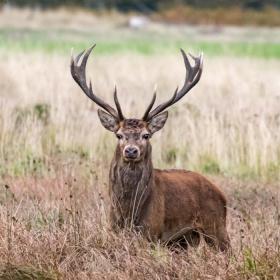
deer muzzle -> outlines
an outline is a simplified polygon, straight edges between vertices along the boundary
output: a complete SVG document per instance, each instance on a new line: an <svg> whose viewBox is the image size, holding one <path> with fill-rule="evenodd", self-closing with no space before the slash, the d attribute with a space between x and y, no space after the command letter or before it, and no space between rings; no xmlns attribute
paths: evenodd
<svg viewBox="0 0 280 280"><path fill-rule="evenodd" d="M125 147L123 151L123 155L126 160L133 160L137 159L140 155L140 151L138 147L133 145L129 145L125 146Z"/></svg>

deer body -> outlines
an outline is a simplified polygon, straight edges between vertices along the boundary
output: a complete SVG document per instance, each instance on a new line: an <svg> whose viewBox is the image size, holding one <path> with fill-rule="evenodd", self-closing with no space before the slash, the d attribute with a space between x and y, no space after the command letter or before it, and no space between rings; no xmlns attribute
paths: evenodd
<svg viewBox="0 0 280 280"><path fill-rule="evenodd" d="M111 209L110 213L111 223L114 229L129 227L133 227L142 231L148 239L155 241L160 240L164 242L169 242L181 240L186 240L191 243L190 238L193 232L204 234L207 242L215 245L222 250L228 249L229 241L226 229L226 199L220 190L204 177L194 172L174 169L170 170L164 170L154 169L152 163L151 145L149 144L147 151L141 163L127 162L123 161L119 147L117 147L110 169L109 183L111 202Z"/></svg>
<svg viewBox="0 0 280 280"><path fill-rule="evenodd" d="M123 115L117 96L116 88L114 93L115 109L94 94L91 85L87 85L86 80L85 69L88 57L93 47L85 53L83 52L71 60L71 73L74 79L89 98L105 110L98 109L98 116L103 126L117 136L118 142L111 165L109 177L109 186L111 201L111 222L114 229L129 227L139 230L149 239L154 241L159 240L167 243L177 241L183 241L192 244L197 244L202 234L206 242L222 250L226 250L229 246L229 240L226 228L226 199L220 190L203 176L193 172L182 170L162 170L154 169L152 163L152 148L149 140L153 134L163 127L168 117L167 108L177 102L199 81L202 71L202 57L192 57L196 64L192 67L186 55L182 50L185 66L187 71L184 85L180 90L176 89L174 95L168 100L152 110L156 97L155 93L142 119L126 119Z"/></svg>

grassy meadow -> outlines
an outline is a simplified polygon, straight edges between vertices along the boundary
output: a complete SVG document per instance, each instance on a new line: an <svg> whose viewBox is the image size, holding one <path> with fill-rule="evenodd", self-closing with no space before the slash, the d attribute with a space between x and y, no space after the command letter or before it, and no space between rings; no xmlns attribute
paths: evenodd
<svg viewBox="0 0 280 280"><path fill-rule="evenodd" d="M280 185L280 28L192 26L178 25L150 22L143 29L135 30L128 27L126 16L115 13L98 15L83 11L56 11L0 10L0 250L0 279L280 279ZM182 85L185 73L179 47L194 54L204 53L204 70L201 81L182 101L171 108L169 118L163 130L152 138L154 166L162 168L183 168L203 173L219 186L227 195L229 202L228 228L233 252L231 257L215 252L202 242L199 248L177 253L157 244L151 244L130 231L117 234L111 232L107 221L108 207L108 170L116 142L115 137L103 129L97 117L97 108L81 91L71 78L69 66L71 50L76 54L94 43L98 44L88 62L88 76L93 82L95 93L112 103L113 85L117 84L121 103L126 117L141 117L151 97L156 83L159 103L172 95L177 85Z"/></svg>

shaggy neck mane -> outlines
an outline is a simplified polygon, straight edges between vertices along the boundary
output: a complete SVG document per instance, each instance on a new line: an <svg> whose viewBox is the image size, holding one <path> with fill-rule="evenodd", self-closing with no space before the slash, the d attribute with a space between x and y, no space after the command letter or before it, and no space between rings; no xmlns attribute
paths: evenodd
<svg viewBox="0 0 280 280"><path fill-rule="evenodd" d="M124 162L121 156L121 153L117 147L114 157L111 164L110 179L111 192L114 206L117 210L119 214L119 219L123 226L127 226L138 225L139 217L142 216L145 210L145 205L148 201L149 195L151 192L151 188L153 177L153 168L151 158L151 146L149 146L145 156L140 162Z"/></svg>

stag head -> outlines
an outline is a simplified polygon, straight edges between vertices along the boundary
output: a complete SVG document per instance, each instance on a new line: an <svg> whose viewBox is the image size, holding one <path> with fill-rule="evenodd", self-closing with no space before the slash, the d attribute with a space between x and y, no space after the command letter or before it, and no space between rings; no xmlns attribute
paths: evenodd
<svg viewBox="0 0 280 280"><path fill-rule="evenodd" d="M202 55L195 57L189 54L195 63L192 67L187 56L183 50L181 49L186 69L186 76L184 85L180 90L176 89L172 97L152 110L156 99L156 93L154 93L153 97L144 114L142 119L129 119L125 118L122 112L118 99L116 86L114 92L114 99L116 110L93 93L91 81L87 85L86 78L86 66L88 58L95 45L85 51L82 52L74 58L73 55L71 61L71 71L72 77L90 99L105 110L98 109L98 115L101 122L104 127L115 134L118 140L118 149L122 157L125 162L139 162L144 158L151 149L149 140L155 132L162 129L168 117L168 113L166 109L178 101L193 87L197 84L200 79L202 72L203 59Z"/></svg>

